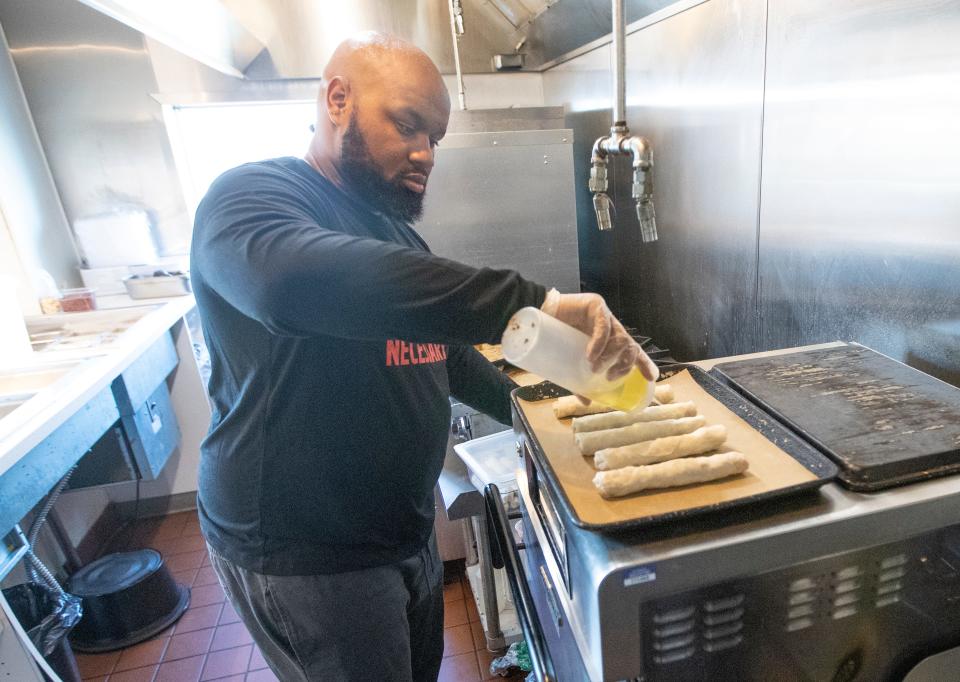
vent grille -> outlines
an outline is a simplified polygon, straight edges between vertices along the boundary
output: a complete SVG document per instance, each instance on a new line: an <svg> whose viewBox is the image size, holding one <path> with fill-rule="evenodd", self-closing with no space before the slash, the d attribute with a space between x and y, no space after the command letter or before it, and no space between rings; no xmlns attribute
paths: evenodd
<svg viewBox="0 0 960 682"><path fill-rule="evenodd" d="M860 611L861 605L864 581L863 571L860 566L852 565L833 573L830 608L830 615L833 620L838 620L855 615Z"/></svg>
<svg viewBox="0 0 960 682"><path fill-rule="evenodd" d="M691 657L696 651L696 628L697 610L695 606L689 605L658 612L653 615L654 626L653 631L653 661L658 664L666 664L681 661Z"/></svg>
<svg viewBox="0 0 960 682"><path fill-rule="evenodd" d="M721 652L735 647L743 641L744 617L746 611L744 594L738 593L707 600L698 605L686 605L656 612L653 617L652 639L653 661L661 665L679 662L694 656L699 648L708 653Z"/></svg>
<svg viewBox="0 0 960 682"><path fill-rule="evenodd" d="M818 615L818 602L821 589L821 581L824 576L814 576L798 578L789 583L788 588L787 606L786 631L793 632L812 627Z"/></svg>
<svg viewBox="0 0 960 682"><path fill-rule="evenodd" d="M785 631L795 632L814 626L820 618L831 621L839 621L870 609L884 607L899 602L909 567L909 558L905 553L885 557L867 566L855 565L845 566L833 572L796 578L787 585Z"/></svg>
<svg viewBox="0 0 960 682"><path fill-rule="evenodd" d="M874 590L874 603L877 608L882 608L901 601L901 594L908 567L908 557L904 554L897 554L885 558L878 563L878 572Z"/></svg>
<svg viewBox="0 0 960 682"><path fill-rule="evenodd" d="M744 640L742 636L745 595L740 593L731 596L704 602L702 619L703 629L703 649L707 652L716 652L730 649L740 644Z"/></svg>

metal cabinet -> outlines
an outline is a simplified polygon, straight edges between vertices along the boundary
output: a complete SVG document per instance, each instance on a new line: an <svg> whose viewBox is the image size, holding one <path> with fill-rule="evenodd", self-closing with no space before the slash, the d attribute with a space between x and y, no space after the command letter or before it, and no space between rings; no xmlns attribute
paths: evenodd
<svg viewBox="0 0 960 682"><path fill-rule="evenodd" d="M88 424L84 439L72 439L77 467L70 479L68 489L76 489L142 479L151 480L158 476L179 442L180 435L167 386L167 379L178 363L178 357L169 332L157 340L102 392L102 401L109 401L110 409L98 420ZM56 441L63 427L49 437ZM86 406L81 412L90 413Z"/></svg>
<svg viewBox="0 0 960 682"><path fill-rule="evenodd" d="M178 359L172 339L168 332L159 339L112 383L112 387L121 419L122 428L130 447L140 478L151 480L157 477L179 441L180 435L166 383L167 378L177 365Z"/></svg>

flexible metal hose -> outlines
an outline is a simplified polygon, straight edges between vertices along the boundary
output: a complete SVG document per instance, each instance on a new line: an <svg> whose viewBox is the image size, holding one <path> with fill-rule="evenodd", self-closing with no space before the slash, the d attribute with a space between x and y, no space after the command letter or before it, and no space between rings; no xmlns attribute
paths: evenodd
<svg viewBox="0 0 960 682"><path fill-rule="evenodd" d="M49 495L37 515L32 522L27 535L28 545L26 569L29 577L35 582L44 584L59 595L63 595L63 590L52 573L35 554L33 549L39 537L39 533L55 503L66 486L77 465L75 464L68 471Z"/></svg>

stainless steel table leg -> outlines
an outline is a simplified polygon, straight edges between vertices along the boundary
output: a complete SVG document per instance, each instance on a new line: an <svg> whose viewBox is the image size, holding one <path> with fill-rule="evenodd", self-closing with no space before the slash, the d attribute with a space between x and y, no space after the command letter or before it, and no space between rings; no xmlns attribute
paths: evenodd
<svg viewBox="0 0 960 682"><path fill-rule="evenodd" d="M465 562L467 566L473 566L477 564L479 560L477 552L476 541L472 519L467 519L467 522L462 524L466 557Z"/></svg>
<svg viewBox="0 0 960 682"><path fill-rule="evenodd" d="M476 539L481 581L481 601L486 621L485 636L488 650L492 652L502 651L505 647L504 635L500 628L499 607L497 599L494 569L492 563L490 545L490 539L487 535L486 510L482 514L471 518Z"/></svg>

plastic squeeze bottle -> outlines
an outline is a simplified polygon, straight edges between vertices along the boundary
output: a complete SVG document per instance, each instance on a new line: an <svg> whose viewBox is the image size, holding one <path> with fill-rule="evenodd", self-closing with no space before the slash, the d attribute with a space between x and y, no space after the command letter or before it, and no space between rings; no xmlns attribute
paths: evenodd
<svg viewBox="0 0 960 682"><path fill-rule="evenodd" d="M512 316L502 336L502 351L505 359L512 364L549 380L575 393L618 410L627 411L647 406L653 400L655 385L645 378L637 367L633 367L628 374L613 381L606 379L607 366L594 373L587 358L586 348L590 340L589 336L534 307L524 307Z"/></svg>

